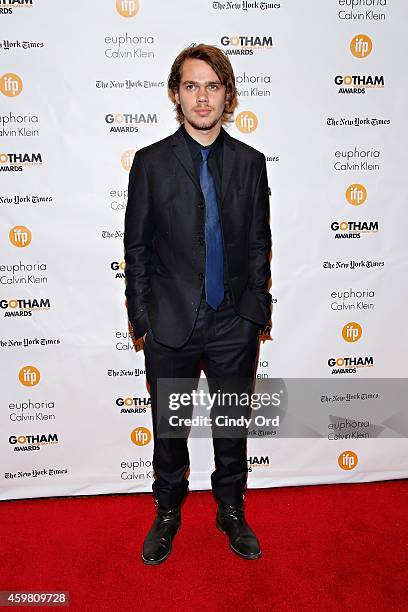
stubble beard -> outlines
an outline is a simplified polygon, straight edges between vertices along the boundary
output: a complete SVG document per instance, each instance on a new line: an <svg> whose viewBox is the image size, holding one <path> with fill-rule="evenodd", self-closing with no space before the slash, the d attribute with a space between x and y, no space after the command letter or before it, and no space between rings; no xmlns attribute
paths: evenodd
<svg viewBox="0 0 408 612"><path fill-rule="evenodd" d="M221 111L221 114L216 118L210 121L206 121L204 117L199 123L195 118L191 117L185 117L185 121L187 119L188 123L194 128L198 130L209 130L213 128L218 123L221 118L223 113Z"/></svg>

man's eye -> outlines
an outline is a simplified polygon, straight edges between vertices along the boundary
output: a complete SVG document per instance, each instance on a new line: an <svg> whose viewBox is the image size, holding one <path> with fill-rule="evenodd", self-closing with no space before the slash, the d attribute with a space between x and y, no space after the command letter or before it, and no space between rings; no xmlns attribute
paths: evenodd
<svg viewBox="0 0 408 612"><path fill-rule="evenodd" d="M188 84L186 87L187 90L193 90L195 86L193 85L195 84Z"/></svg>
<svg viewBox="0 0 408 612"><path fill-rule="evenodd" d="M210 84L209 87L210 90L214 91L218 89L218 85L216 84Z"/></svg>

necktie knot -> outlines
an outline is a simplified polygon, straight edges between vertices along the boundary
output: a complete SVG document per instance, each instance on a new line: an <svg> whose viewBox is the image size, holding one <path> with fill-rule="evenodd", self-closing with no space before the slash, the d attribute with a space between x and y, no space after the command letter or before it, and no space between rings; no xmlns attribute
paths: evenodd
<svg viewBox="0 0 408 612"><path fill-rule="evenodd" d="M202 158L202 161L208 161L209 153L210 155L211 149L209 148L207 149L202 149L200 150Z"/></svg>

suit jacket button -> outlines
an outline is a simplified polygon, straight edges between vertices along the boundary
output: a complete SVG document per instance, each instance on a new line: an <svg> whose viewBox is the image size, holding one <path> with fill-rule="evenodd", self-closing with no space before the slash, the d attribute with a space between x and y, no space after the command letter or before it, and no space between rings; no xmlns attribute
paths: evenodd
<svg viewBox="0 0 408 612"><path fill-rule="evenodd" d="M200 202L199 204L199 208L202 209L206 208L205 207L204 203Z"/></svg>
<svg viewBox="0 0 408 612"><path fill-rule="evenodd" d="M202 272L198 274L198 278L201 280L205 279L204 278L204 272L203 274Z"/></svg>

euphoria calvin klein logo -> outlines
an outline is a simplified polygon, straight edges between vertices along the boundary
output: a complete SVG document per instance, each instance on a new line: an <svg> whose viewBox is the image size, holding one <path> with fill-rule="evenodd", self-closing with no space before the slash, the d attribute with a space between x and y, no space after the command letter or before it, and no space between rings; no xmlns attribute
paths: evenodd
<svg viewBox="0 0 408 612"><path fill-rule="evenodd" d="M367 191L363 184L351 184L347 189L345 195L346 199L348 203L354 206L359 206L365 203L367 196Z"/></svg>
<svg viewBox="0 0 408 612"><path fill-rule="evenodd" d="M121 164L125 171L129 172L131 168L134 156L137 150L133 149L129 149L124 152L121 157Z"/></svg>
<svg viewBox="0 0 408 612"><path fill-rule="evenodd" d="M356 453L350 450L348 450L341 453L338 458L338 464L341 469L348 471L353 469L357 466L358 462L358 457Z"/></svg>
<svg viewBox="0 0 408 612"><path fill-rule="evenodd" d="M144 427L138 427L131 431L131 439L134 444L138 446L143 446L147 445L151 441L152 437L150 430Z"/></svg>
<svg viewBox="0 0 408 612"><path fill-rule="evenodd" d="M17 74L13 73L4 73L0 78L0 92L4 95L8 97L15 97L19 95L23 89L23 85L22 80Z"/></svg>
<svg viewBox="0 0 408 612"><path fill-rule="evenodd" d="M353 343L357 341L361 338L362 334L362 328L360 324L356 322L348 322L342 329L342 337L346 342Z"/></svg>
<svg viewBox="0 0 408 612"><path fill-rule="evenodd" d="M116 0L116 9L119 14L123 17L128 18L134 17L138 12L140 7L139 4L139 0Z"/></svg>
<svg viewBox="0 0 408 612"><path fill-rule="evenodd" d="M29 387L36 386L39 382L41 377L39 370L35 367L31 365L27 365L22 367L19 372L19 379L22 385Z"/></svg>
<svg viewBox="0 0 408 612"><path fill-rule="evenodd" d="M351 40L350 45L350 50L353 55L358 58L364 58L368 56L372 50L372 41L369 36L362 34L358 34Z"/></svg>
<svg viewBox="0 0 408 612"><path fill-rule="evenodd" d="M27 247L31 242L32 238L32 234L30 230L25 226L14 226L9 232L9 239L11 243L14 246L21 248Z"/></svg>
<svg viewBox="0 0 408 612"><path fill-rule="evenodd" d="M253 112L249 111L243 111L238 114L235 121L237 129L241 132L246 133L250 133L256 130L258 125L258 121L257 117Z"/></svg>

